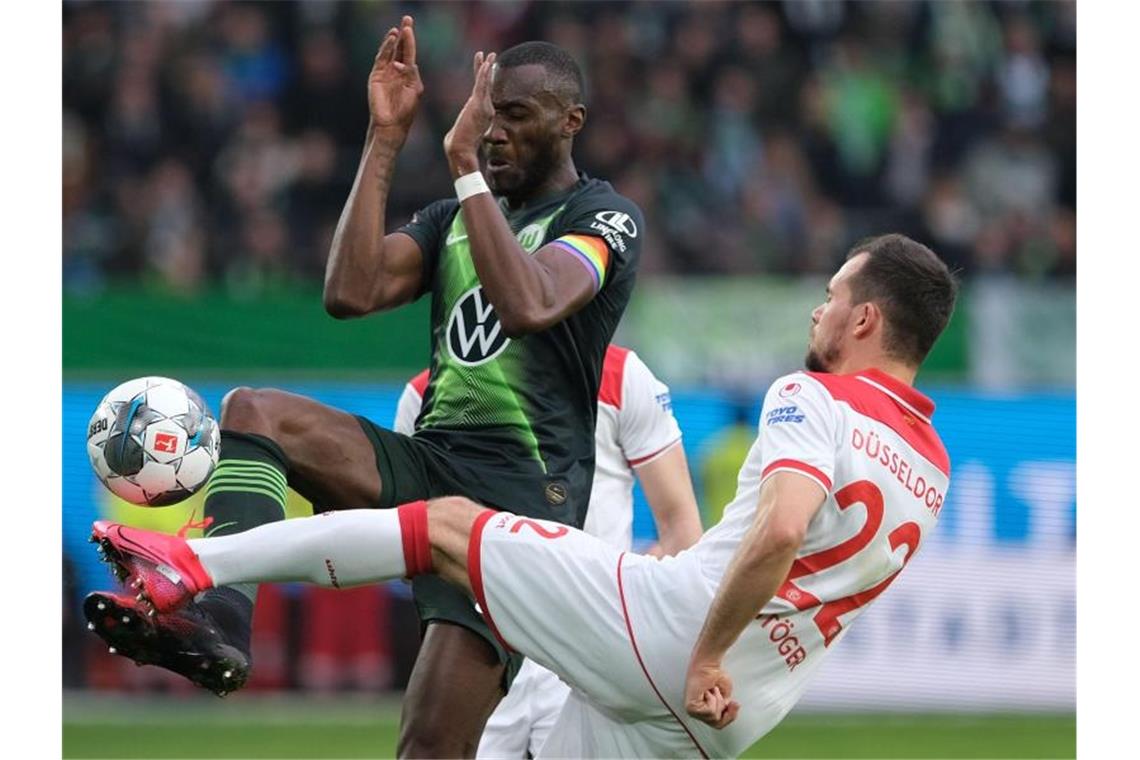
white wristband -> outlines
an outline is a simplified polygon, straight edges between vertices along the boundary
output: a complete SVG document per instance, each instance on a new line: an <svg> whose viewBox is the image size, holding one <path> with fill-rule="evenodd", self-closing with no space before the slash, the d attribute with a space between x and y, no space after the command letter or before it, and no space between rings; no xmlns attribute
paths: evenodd
<svg viewBox="0 0 1140 760"><path fill-rule="evenodd" d="M462 176L455 180L454 185L457 197L460 203L473 196L482 193L490 193L490 190L481 172L477 171Z"/></svg>

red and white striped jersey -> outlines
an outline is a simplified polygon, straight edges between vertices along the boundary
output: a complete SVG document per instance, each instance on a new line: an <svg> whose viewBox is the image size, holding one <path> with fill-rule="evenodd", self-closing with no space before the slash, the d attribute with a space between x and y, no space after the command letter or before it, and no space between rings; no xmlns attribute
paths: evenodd
<svg viewBox="0 0 1140 760"><path fill-rule="evenodd" d="M633 491L636 468L653 460L681 441L681 432L672 411L669 388L656 378L636 353L620 346L609 345L605 356L599 392L596 431L595 471L584 531L620 549L629 549L632 543ZM413 434L428 379L428 371L424 370L406 384L398 404L394 431L408 435Z"/></svg>

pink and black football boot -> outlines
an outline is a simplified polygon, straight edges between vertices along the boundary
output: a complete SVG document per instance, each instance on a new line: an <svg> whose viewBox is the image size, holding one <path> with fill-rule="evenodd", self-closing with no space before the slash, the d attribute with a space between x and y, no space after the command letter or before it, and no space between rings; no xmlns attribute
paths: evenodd
<svg viewBox="0 0 1140 760"><path fill-rule="evenodd" d="M214 585L183 539L184 529L177 537L101 522L96 522L91 540L96 543L104 560L110 563L117 578L128 585L129 593L93 592L83 601L88 627L108 644L111 652L128 658L140 665L155 665L169 670L222 697L244 686L251 669L248 617L253 604L234 589L222 588L213 592L217 598L192 601L195 594ZM244 605L247 615L239 614Z"/></svg>
<svg viewBox="0 0 1140 760"><path fill-rule="evenodd" d="M157 613L168 613L186 605L199 593L213 587L213 581L184 538L98 520L93 526L92 540L98 544L98 549L104 561L112 564L118 579L137 595L136 600L151 607Z"/></svg>
<svg viewBox="0 0 1140 760"><path fill-rule="evenodd" d="M110 592L93 592L86 597L83 607L88 629L98 634L108 646L110 652L130 659L139 665L156 665L183 676L192 682L221 696L241 688L247 681L251 668L248 635L244 641L226 632L235 626L225 627L203 606L193 603L169 614L157 613L134 597Z"/></svg>

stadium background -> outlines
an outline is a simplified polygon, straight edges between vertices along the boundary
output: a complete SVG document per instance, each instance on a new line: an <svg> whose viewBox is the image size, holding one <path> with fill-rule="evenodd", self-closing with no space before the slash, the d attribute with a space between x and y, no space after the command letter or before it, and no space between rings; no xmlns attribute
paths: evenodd
<svg viewBox="0 0 1140 760"><path fill-rule="evenodd" d="M367 115L363 84L379 37L404 11L415 13L426 94L400 161L388 214L394 226L450 188L439 142L468 92L469 53L542 37L572 50L587 71L590 119L574 153L580 168L612 182L644 208L649 226L637 292L618 335L670 384L707 526L730 495L766 383L801 360L809 311L850 242L889 228L926 240L963 271L963 302L919 382L934 398L955 474L942 524L911 567L842 644L800 707L756 752L782 756L1072 756L1075 664L1075 6L1070 3L726 3L81 3L63 4L63 588L64 746L65 756L390 756L399 695L417 645L414 615L401 584L340 593L289 587L263 589L255 629L255 682L225 702L203 698L180 680L109 657L83 629L77 600L108 580L84 542L89 522L101 513L173 530L200 501L162 510L139 510L112 499L91 476L81 439L88 415L107 388L139 374L168 374L194 384L215 408L230 384L276 385L385 421L391 420L401 383L427 363L426 303L352 324L332 321L319 308L323 258L357 162ZM186 713L211 730L181 739L167 723ZM635 536L652 541L652 523L640 501ZM127 714L105 706L141 697ZM164 743L147 744L148 725Z"/></svg>

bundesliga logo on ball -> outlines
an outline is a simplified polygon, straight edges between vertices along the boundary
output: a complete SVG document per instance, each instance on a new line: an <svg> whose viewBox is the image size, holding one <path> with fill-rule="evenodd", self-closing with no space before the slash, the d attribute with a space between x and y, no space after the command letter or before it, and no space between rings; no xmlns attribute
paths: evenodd
<svg viewBox="0 0 1140 760"><path fill-rule="evenodd" d="M125 382L109 392L99 404L88 425L87 448L92 467L102 483L120 498L138 505L163 506L183 501L206 483L217 464L220 445L220 430L205 403L197 393L178 381L160 377L144 377Z"/></svg>

